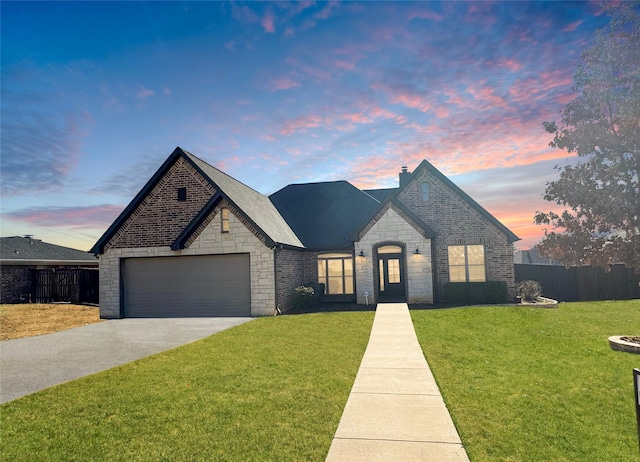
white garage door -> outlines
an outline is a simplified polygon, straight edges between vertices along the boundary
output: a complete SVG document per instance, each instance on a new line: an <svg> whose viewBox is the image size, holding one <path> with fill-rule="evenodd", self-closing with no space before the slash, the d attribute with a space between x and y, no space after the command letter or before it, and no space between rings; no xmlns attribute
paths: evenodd
<svg viewBox="0 0 640 462"><path fill-rule="evenodd" d="M250 274L248 254L229 255L137 258L126 259L123 266L124 296L124 315L128 317L197 317L220 316L250 316Z"/></svg>

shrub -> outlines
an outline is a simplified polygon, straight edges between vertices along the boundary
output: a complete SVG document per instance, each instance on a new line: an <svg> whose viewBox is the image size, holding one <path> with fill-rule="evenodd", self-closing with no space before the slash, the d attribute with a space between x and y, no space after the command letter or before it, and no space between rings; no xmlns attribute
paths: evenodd
<svg viewBox="0 0 640 462"><path fill-rule="evenodd" d="M317 308L320 304L324 293L324 284L320 283L310 283L299 286L294 289L294 293L292 301L292 309L295 311L307 311L313 308Z"/></svg>
<svg viewBox="0 0 640 462"><path fill-rule="evenodd" d="M526 280L518 283L516 289L516 295L525 301L536 301L542 294L542 288L540 284L536 281L532 280Z"/></svg>
<svg viewBox="0 0 640 462"><path fill-rule="evenodd" d="M460 305L487 304L498 304L507 302L508 292L506 281L488 281L486 282L465 282L449 283L445 284L445 296L447 303L451 304Z"/></svg>

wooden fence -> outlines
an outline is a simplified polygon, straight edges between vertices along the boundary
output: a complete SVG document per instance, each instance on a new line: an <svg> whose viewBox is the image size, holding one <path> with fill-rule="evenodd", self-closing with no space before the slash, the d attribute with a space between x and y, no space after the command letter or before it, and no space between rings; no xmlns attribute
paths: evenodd
<svg viewBox="0 0 640 462"><path fill-rule="evenodd" d="M68 302L77 304L86 303L99 303L99 273L98 269L90 268L60 268L56 269L38 269L32 270L32 302L40 303Z"/></svg>
<svg viewBox="0 0 640 462"><path fill-rule="evenodd" d="M624 265L612 265L608 272L601 268L587 266L566 268L562 266L515 264L515 278L517 283L524 280L535 280L541 284L544 296L560 301L622 300L640 298L640 276L635 274Z"/></svg>

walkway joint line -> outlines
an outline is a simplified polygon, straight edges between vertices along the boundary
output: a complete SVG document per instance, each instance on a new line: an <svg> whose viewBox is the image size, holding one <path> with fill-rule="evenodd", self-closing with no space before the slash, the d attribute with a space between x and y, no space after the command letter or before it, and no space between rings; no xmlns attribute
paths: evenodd
<svg viewBox="0 0 640 462"><path fill-rule="evenodd" d="M327 462L348 462L377 460L411 462L469 462L469 459L418 341L408 308L406 303L378 304L368 344L326 459Z"/></svg>

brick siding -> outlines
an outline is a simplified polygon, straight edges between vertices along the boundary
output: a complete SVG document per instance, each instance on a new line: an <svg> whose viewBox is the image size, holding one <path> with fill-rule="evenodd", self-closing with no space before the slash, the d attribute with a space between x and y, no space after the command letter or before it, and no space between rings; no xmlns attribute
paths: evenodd
<svg viewBox="0 0 640 462"><path fill-rule="evenodd" d="M137 248L161 246L170 246L215 193L214 187L183 158L179 157L159 182L137 207L105 246L105 251L111 248ZM178 201L177 192L178 188L186 188L187 194L186 201Z"/></svg>
<svg viewBox="0 0 640 462"><path fill-rule="evenodd" d="M481 244L485 245L486 279L507 282L510 300L515 296L515 283L513 259L513 247L504 233L455 192L429 171L423 170L420 176L411 181L399 194L398 199L410 210L433 229L438 235L435 239L435 260L437 285L436 292L436 300L443 301L444 284L449 282L448 257L447 249L449 245L474 244ZM422 182L429 183L429 196L427 201L422 200Z"/></svg>
<svg viewBox="0 0 640 462"><path fill-rule="evenodd" d="M29 302L31 298L32 284L31 270L36 268L36 266L26 266L10 265L2 264L0 268L1 289L0 290L0 303L20 303Z"/></svg>
<svg viewBox="0 0 640 462"><path fill-rule="evenodd" d="M282 313L292 308L292 301L295 288L310 281L305 279L305 255L303 252L289 249L278 249L275 254L276 276L276 284L277 292L276 296L277 304Z"/></svg>

